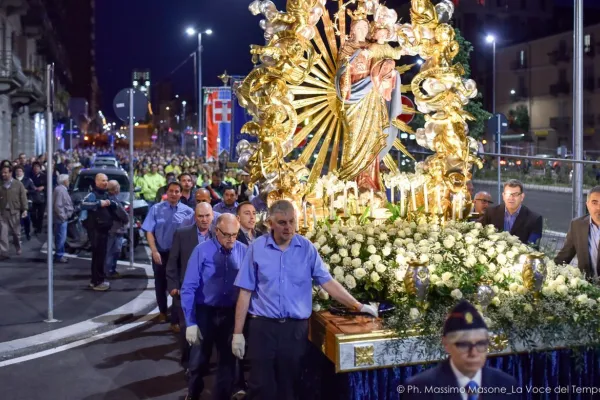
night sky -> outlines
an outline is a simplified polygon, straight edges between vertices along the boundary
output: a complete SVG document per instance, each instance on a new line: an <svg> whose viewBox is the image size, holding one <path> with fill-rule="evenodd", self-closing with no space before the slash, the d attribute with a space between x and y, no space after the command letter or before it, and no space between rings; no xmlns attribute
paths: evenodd
<svg viewBox="0 0 600 400"><path fill-rule="evenodd" d="M169 74L197 47L197 39L188 37L184 31L188 25L214 30L214 35L203 37L203 80L205 86L222 86L217 76L227 70L230 75L245 75L252 67L248 50L251 43L263 44L262 30L257 26L261 16L252 16L248 10L249 0L96 0L96 46L97 70L102 96L102 107L105 115L112 116L112 100L118 91L130 85L131 71L135 68L150 69L153 83L171 77L175 91L189 97L194 95L193 64L191 60L174 74ZM555 0L557 4L565 6L572 5L574 0ZM283 9L285 0L274 0L279 9ZM585 0L586 5L599 4L599 0ZM404 1L387 1L388 5L404 4Z"/></svg>

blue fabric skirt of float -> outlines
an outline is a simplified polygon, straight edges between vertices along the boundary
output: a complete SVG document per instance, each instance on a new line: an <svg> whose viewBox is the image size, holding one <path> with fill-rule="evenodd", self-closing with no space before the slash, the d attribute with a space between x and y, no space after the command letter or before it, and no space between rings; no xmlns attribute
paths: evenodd
<svg viewBox="0 0 600 400"><path fill-rule="evenodd" d="M587 399L600 398L600 351L591 349L566 349L553 351L493 356L488 357L488 365L501 370L515 377L518 383L519 398L528 400L549 399ZM302 382L305 398L324 400L392 400L403 399L398 389L408 378L436 365L437 364L426 364L389 368L365 370L356 372L335 374L334 365L314 346L310 346L307 356L307 363L303 373Z"/></svg>

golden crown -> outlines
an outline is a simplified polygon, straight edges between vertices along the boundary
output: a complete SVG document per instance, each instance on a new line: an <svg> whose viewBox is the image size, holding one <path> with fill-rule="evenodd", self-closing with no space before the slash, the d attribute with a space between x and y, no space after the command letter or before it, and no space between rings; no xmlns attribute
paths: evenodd
<svg viewBox="0 0 600 400"><path fill-rule="evenodd" d="M347 12L348 16L354 21L362 20L366 20L367 18L367 10L364 4L360 3L357 8L353 11L348 9Z"/></svg>

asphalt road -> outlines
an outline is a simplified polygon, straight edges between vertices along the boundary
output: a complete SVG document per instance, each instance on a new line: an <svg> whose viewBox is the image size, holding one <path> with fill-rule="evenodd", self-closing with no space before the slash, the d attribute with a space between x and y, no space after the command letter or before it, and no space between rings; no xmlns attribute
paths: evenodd
<svg viewBox="0 0 600 400"><path fill-rule="evenodd" d="M179 357L177 337L168 330L169 325L150 323L135 329L82 346L40 358L0 368L0 381L2 385L2 400L42 400L53 399L76 400L132 400L145 399L164 400L183 399L186 392L184 375L178 362ZM205 391L205 399L209 399L209 392Z"/></svg>
<svg viewBox="0 0 600 400"><path fill-rule="evenodd" d="M572 193L558 193L535 190L530 189L526 189L524 203L527 207L540 214L544 217L544 229L567 233L570 222L572 218ZM485 190L490 193L495 204L497 204L497 185L487 185L475 184L475 191Z"/></svg>

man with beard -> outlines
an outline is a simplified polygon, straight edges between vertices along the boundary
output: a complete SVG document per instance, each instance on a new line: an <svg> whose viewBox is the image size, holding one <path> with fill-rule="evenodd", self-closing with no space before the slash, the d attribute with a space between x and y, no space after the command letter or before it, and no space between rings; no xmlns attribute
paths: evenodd
<svg viewBox="0 0 600 400"><path fill-rule="evenodd" d="M178 180L182 187L182 192L180 201L184 204L193 209L195 209L196 204L195 193L192 175L188 173L183 173L179 175Z"/></svg>
<svg viewBox="0 0 600 400"><path fill-rule="evenodd" d="M229 187L224 190L223 196L223 200L217 204L213 207L214 211L222 214L227 213L235 215L237 214L237 210L238 204L236 200L237 198L236 192L233 187Z"/></svg>

